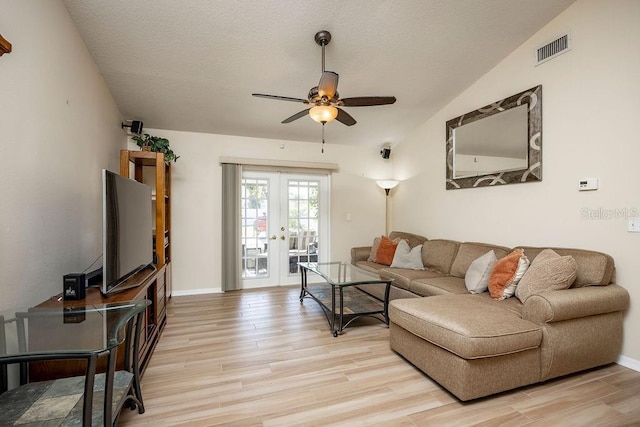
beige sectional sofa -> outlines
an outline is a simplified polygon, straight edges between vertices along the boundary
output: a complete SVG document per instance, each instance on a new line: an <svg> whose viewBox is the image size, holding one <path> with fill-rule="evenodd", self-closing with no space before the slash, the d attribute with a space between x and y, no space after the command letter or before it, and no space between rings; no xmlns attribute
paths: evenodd
<svg viewBox="0 0 640 427"><path fill-rule="evenodd" d="M436 239L432 240L411 233L393 232L390 237L407 239L411 248L423 243L422 258L425 270L397 269L367 261L372 247L356 247L351 250L351 263L364 269L377 272L381 277L393 279L390 295L390 347L460 399L469 400L615 362L622 346L623 312L629 305L629 296L626 290L614 283L614 261L609 255L591 250L552 248L560 255L572 255L578 267L576 281L569 289L548 291L530 296L523 305L515 296L501 301L493 300L487 292L477 295L468 293L464 280L469 264L492 249L499 259L511 252L511 248L488 244ZM521 246L530 262L545 248ZM378 287L364 285L363 289L381 298Z"/></svg>

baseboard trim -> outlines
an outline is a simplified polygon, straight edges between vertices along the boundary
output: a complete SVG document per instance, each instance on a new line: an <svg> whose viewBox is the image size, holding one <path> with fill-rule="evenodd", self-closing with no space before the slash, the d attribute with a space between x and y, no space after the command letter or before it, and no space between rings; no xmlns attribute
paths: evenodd
<svg viewBox="0 0 640 427"><path fill-rule="evenodd" d="M201 289L179 290L172 290L171 296L187 296L196 295L211 294L215 294L224 293L218 288L199 288Z"/></svg>
<svg viewBox="0 0 640 427"><path fill-rule="evenodd" d="M640 361L622 355L621 354L616 362L616 363L620 365L636 371L640 372Z"/></svg>

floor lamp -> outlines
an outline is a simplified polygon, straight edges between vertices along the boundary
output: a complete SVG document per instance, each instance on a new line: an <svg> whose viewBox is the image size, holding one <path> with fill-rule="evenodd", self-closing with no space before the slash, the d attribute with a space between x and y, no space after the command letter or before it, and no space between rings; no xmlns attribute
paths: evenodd
<svg viewBox="0 0 640 427"><path fill-rule="evenodd" d="M378 180L376 182L379 187L385 190L386 195L385 198L385 235L389 235L389 221L390 217L389 210L389 202L388 202L390 190L396 187L399 183L399 181L393 180Z"/></svg>

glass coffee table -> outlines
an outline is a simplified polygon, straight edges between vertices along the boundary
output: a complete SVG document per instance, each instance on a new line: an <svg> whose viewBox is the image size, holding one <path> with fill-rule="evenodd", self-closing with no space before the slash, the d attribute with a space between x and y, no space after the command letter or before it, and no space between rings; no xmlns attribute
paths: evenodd
<svg viewBox="0 0 640 427"><path fill-rule="evenodd" d="M323 309L334 337L340 333L356 319L363 316L371 316L389 325L388 308L390 287L392 280L381 279L378 275L359 268L351 264L336 262L319 263L313 262L300 262L299 265L301 273L301 285L300 302L302 303L305 297L309 297L315 300ZM384 287L384 299L380 299L367 292L360 285L378 285ZM308 283L308 273L313 273L322 279L320 283Z"/></svg>

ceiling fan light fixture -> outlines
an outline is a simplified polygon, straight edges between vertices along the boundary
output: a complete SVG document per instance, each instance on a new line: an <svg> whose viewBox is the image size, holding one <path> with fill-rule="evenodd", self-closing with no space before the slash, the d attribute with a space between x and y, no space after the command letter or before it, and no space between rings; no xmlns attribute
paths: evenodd
<svg viewBox="0 0 640 427"><path fill-rule="evenodd" d="M337 117L338 113L338 108L331 106L321 105L313 107L309 110L309 116L315 121L319 123L328 123L332 121Z"/></svg>

